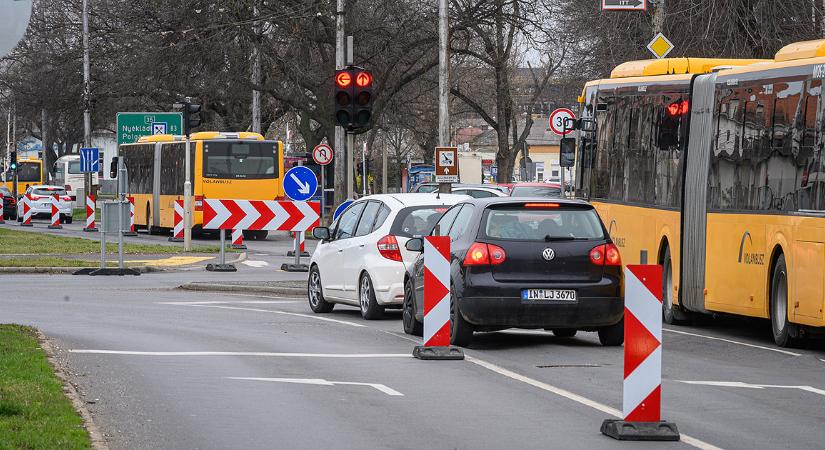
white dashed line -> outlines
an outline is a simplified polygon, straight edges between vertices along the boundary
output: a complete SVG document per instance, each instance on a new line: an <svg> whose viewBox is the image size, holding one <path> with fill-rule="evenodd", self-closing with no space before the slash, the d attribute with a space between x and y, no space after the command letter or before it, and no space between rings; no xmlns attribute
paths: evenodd
<svg viewBox="0 0 825 450"><path fill-rule="evenodd" d="M86 349L70 349L69 353L89 354L127 355L132 356L252 356L275 357L346 358L411 358L412 354L395 354L391 353L381 354L373 354L369 353L361 354L315 353L266 352L242 352L220 351L142 351L120 350Z"/></svg>
<svg viewBox="0 0 825 450"><path fill-rule="evenodd" d="M351 382L329 381L322 379L310 379L288 378L268 378L246 377L227 377L227 379L237 380L260 381L288 383L305 384L328 386L345 385L366 386L371 387L390 396L402 396L405 395L383 384L371 383Z"/></svg>
<svg viewBox="0 0 825 450"><path fill-rule="evenodd" d="M188 305L195 307L214 308L234 310L239 310L261 312L294 316L323 321L341 324L356 327L366 327L366 326L358 323L341 320L333 319L316 315L303 314L277 310L272 310L253 308L234 307L230 306L212 305L197 304L193 305Z"/></svg>
<svg viewBox="0 0 825 450"><path fill-rule="evenodd" d="M665 328L662 329L664 331L677 334L690 336L725 342L743 346L765 350L788 355L793 356L802 356L802 354L785 350L752 344L747 343L713 336L704 335L682 331Z"/></svg>

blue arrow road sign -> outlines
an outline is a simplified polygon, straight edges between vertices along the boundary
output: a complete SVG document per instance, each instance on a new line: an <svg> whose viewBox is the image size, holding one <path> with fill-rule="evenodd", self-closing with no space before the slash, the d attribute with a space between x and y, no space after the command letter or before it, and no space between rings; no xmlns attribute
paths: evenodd
<svg viewBox="0 0 825 450"><path fill-rule="evenodd" d="M296 166L286 172L283 182L283 187L286 195L294 201L304 201L310 199L316 192L318 185L317 179L313 171L306 167L302 166Z"/></svg>
<svg viewBox="0 0 825 450"><path fill-rule="evenodd" d="M82 173L92 173L99 172L99 148L81 148L79 154L80 152L80 168Z"/></svg>
<svg viewBox="0 0 825 450"><path fill-rule="evenodd" d="M347 209L354 201L355 200L349 199L343 202L335 209L333 217L333 220L337 219L343 211Z"/></svg>

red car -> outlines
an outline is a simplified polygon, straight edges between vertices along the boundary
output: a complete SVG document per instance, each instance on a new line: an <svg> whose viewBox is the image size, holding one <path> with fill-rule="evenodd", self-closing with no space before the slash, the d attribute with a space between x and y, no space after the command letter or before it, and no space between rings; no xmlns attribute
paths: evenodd
<svg viewBox="0 0 825 450"><path fill-rule="evenodd" d="M513 197L538 197L561 198L562 194L561 185L557 183L527 182L522 183L517 183L511 186L510 195Z"/></svg>

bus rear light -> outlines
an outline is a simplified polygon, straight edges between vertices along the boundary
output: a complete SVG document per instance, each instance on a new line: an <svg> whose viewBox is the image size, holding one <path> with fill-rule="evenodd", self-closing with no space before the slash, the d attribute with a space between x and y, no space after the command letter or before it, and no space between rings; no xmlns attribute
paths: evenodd
<svg viewBox="0 0 825 450"><path fill-rule="evenodd" d="M204 196L195 196L194 205L194 210L197 211L202 211L203 209L203 204Z"/></svg>
<svg viewBox="0 0 825 450"><path fill-rule="evenodd" d="M398 243L396 237L393 235L386 235L380 239L377 243L377 247L380 254L387 259L402 262L402 257Z"/></svg>

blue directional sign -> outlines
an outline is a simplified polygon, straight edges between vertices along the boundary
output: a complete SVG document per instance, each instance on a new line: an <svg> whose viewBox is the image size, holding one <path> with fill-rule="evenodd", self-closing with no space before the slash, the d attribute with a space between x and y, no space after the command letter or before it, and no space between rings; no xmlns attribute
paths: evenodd
<svg viewBox="0 0 825 450"><path fill-rule="evenodd" d="M94 173L100 171L99 164L99 148L80 148L80 168L82 173Z"/></svg>
<svg viewBox="0 0 825 450"><path fill-rule="evenodd" d="M355 200L349 199L343 202L335 209L333 217L333 220L337 219L339 215L351 205L354 201Z"/></svg>
<svg viewBox="0 0 825 450"><path fill-rule="evenodd" d="M314 172L308 168L303 166L296 166L287 171L283 180L283 186L285 194L291 199L295 201L305 201L311 198L315 193L318 186L318 182Z"/></svg>

